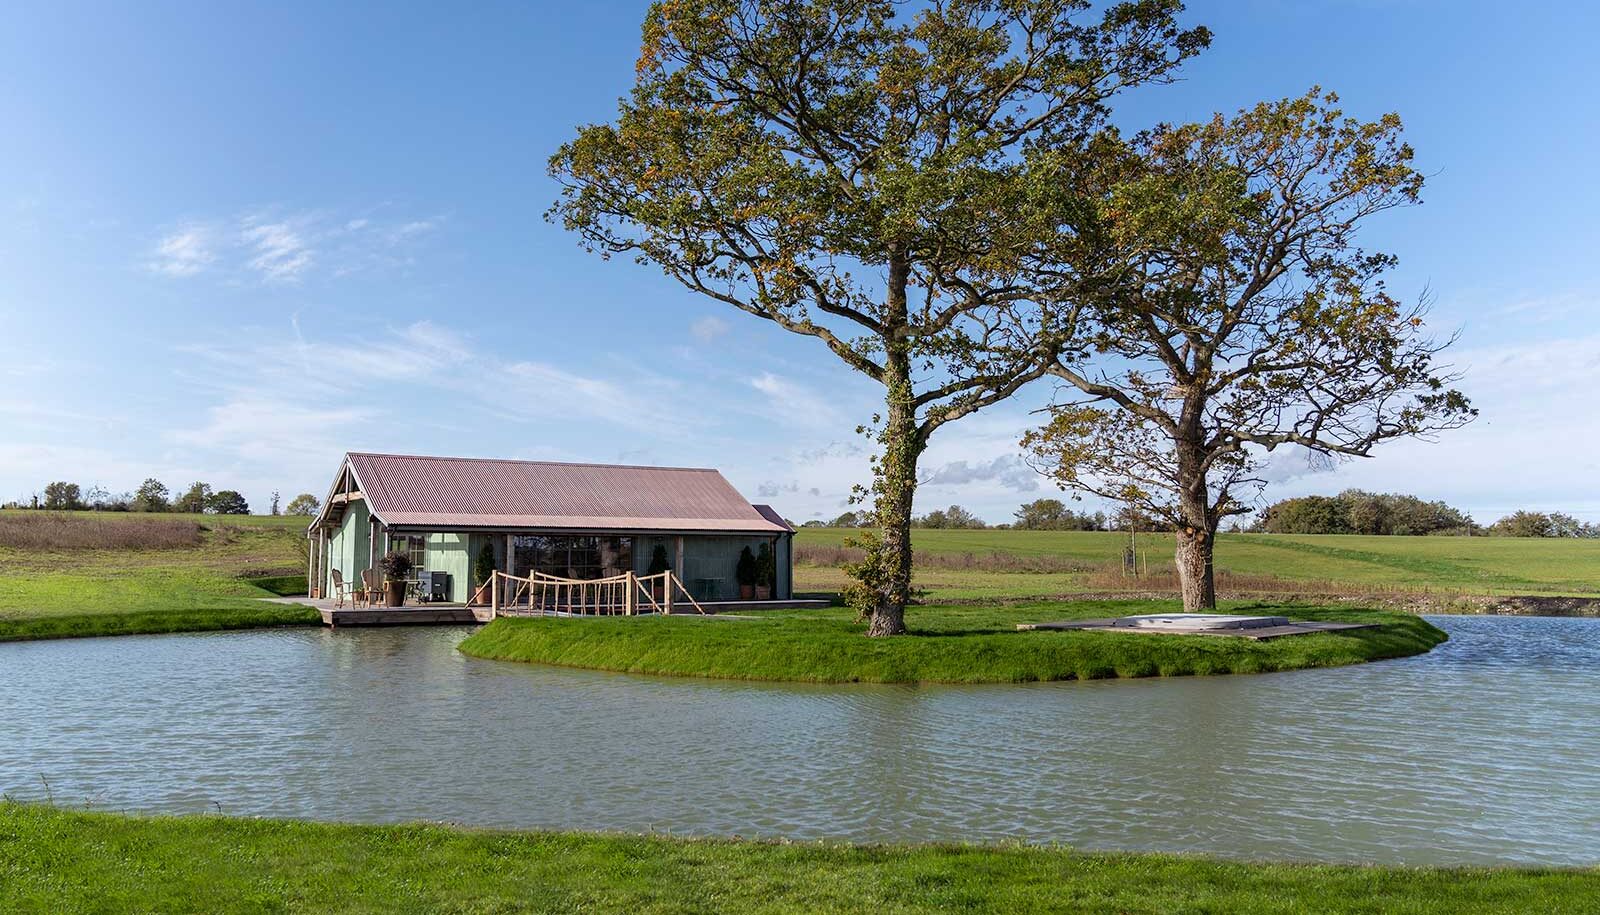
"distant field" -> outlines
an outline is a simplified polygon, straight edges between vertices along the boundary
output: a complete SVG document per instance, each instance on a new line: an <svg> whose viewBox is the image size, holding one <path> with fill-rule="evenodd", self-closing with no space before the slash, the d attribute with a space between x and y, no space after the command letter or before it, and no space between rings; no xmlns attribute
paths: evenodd
<svg viewBox="0 0 1600 915"><path fill-rule="evenodd" d="M305 559L300 550L304 518L115 513L45 513L0 511L0 639L63 635L88 635L237 627L315 621L315 611L264 603L257 599L274 595L245 579L304 574ZM187 531L179 540L172 531Z"/></svg>
<svg viewBox="0 0 1600 915"><path fill-rule="evenodd" d="M1335 585L1503 594L1562 595L1600 595L1600 541L1563 539L1234 534L1220 534L1215 559L1221 574L1331 583ZM916 530L912 542L918 553L946 556L973 555L972 569L936 567L926 562L917 582L938 597L1033 596L1105 589L1109 583L1138 589L1137 580L1123 578L1115 571L1128 542L1127 535L1111 532L1068 532L989 530ZM984 570L984 558L996 553L1012 556L1048 556L1060 563L1080 562L1082 571L1026 573ZM1170 571L1173 543L1170 535L1142 534L1135 539L1142 562L1156 573ZM800 555L843 544L850 531L836 528L803 528L796 537ZM797 584L801 589L830 590L844 579L835 569L812 567L797 570Z"/></svg>
<svg viewBox="0 0 1600 915"><path fill-rule="evenodd" d="M0 639L282 623L312 612L260 602L270 591L303 587L305 559L302 517L45 513L0 511ZM1405 590L1508 595L1600 595L1600 541L1491 538L1250 535L1222 535L1217 554L1220 587L1237 591L1299 590L1323 593ZM1138 535L1138 552L1155 576L1125 579L1118 569L1126 535L1094 532L970 531L918 530L912 540L921 557L915 578L931 600L995 600L1123 591L1170 591L1172 539L1164 535ZM836 593L846 581L837 564L846 529L804 528L797 536L796 588L803 592Z"/></svg>

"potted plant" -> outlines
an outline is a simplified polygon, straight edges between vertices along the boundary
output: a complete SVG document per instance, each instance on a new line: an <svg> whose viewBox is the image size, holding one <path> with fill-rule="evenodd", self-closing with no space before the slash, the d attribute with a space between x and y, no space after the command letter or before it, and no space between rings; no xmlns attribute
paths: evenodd
<svg viewBox="0 0 1600 915"><path fill-rule="evenodd" d="M495 568L494 553L492 543L484 542L474 563L472 578L474 588L469 603L486 606L492 604L491 581Z"/></svg>
<svg viewBox="0 0 1600 915"><path fill-rule="evenodd" d="M772 596L773 585L776 570L775 566L774 555L768 543L764 542L760 544L756 559L756 579L754 589L754 597L758 600L770 600Z"/></svg>
<svg viewBox="0 0 1600 915"><path fill-rule="evenodd" d="M757 575L757 565L755 557L747 545L742 550L736 565L735 576L739 586L740 600L750 600L754 598Z"/></svg>
<svg viewBox="0 0 1600 915"><path fill-rule="evenodd" d="M385 578L385 587L386 605L390 607L399 607L403 605L407 581L414 567L411 558L407 553L399 551L390 551L379 562Z"/></svg>
<svg viewBox="0 0 1600 915"><path fill-rule="evenodd" d="M665 544L657 543L653 550L646 574L650 576L655 576L670 570L671 567ZM651 582L652 597L657 601L663 600L665 593L665 584L663 580L657 579Z"/></svg>

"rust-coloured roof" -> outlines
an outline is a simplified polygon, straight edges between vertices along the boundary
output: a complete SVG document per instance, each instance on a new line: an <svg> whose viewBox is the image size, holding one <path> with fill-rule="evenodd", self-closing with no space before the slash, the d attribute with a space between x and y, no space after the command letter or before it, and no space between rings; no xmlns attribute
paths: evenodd
<svg viewBox="0 0 1600 915"><path fill-rule="evenodd" d="M780 533L790 530L779 518L776 522L747 501L714 469L680 468L351 453L346 455L371 510L389 526L684 531Z"/></svg>

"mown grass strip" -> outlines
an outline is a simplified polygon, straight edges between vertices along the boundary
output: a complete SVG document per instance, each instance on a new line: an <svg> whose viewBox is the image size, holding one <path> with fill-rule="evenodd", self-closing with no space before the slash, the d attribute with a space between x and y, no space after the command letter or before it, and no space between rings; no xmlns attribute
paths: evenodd
<svg viewBox="0 0 1600 915"><path fill-rule="evenodd" d="M433 825L369 826L215 817L146 818L0 803L0 912L401 912L858 913L964 912L1216 913L1589 913L1600 894L1600 870L1381 867L1237 862L1174 855L1089 853L1025 846L851 846L574 833L477 831Z"/></svg>
<svg viewBox="0 0 1600 915"><path fill-rule="evenodd" d="M1016 623L1172 611L1177 605L1164 601L1038 602L1006 607L917 607L908 612L911 636L869 640L846 609L762 613L741 619L671 617L576 619L554 618L501 618L465 639L459 649L475 657L647 674L801 682L1014 682L1266 672L1342 665L1420 653L1445 640L1445 633L1418 617L1407 614L1305 606L1233 605L1262 613L1281 613L1297 619L1379 622L1378 629L1306 635L1261 642L1238 638L1057 631L1016 632Z"/></svg>

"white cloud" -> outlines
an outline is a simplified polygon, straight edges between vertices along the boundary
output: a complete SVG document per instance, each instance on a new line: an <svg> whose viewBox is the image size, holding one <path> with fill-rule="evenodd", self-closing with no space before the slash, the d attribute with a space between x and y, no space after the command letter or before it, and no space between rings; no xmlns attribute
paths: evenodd
<svg viewBox="0 0 1600 915"><path fill-rule="evenodd" d="M158 243L152 258L147 265L153 272L172 277L185 277L192 276L202 271L216 259L213 249L213 233L208 228L197 225L188 225L163 237Z"/></svg>
<svg viewBox="0 0 1600 915"><path fill-rule="evenodd" d="M251 224L247 222L240 235L250 252L247 266L270 280L288 282L298 281L313 263L313 252L297 230L286 222Z"/></svg>
<svg viewBox="0 0 1600 915"><path fill-rule="evenodd" d="M1020 493L1034 492L1039 489L1041 475L1015 454L999 456L987 461L975 461L959 460L945 463L923 471L919 485L934 487L962 487L978 482L992 482L1012 491Z"/></svg>
<svg viewBox="0 0 1600 915"><path fill-rule="evenodd" d="M703 343L710 343L727 334L731 328L728 322L714 316L705 316L691 323L689 329L692 336Z"/></svg>

